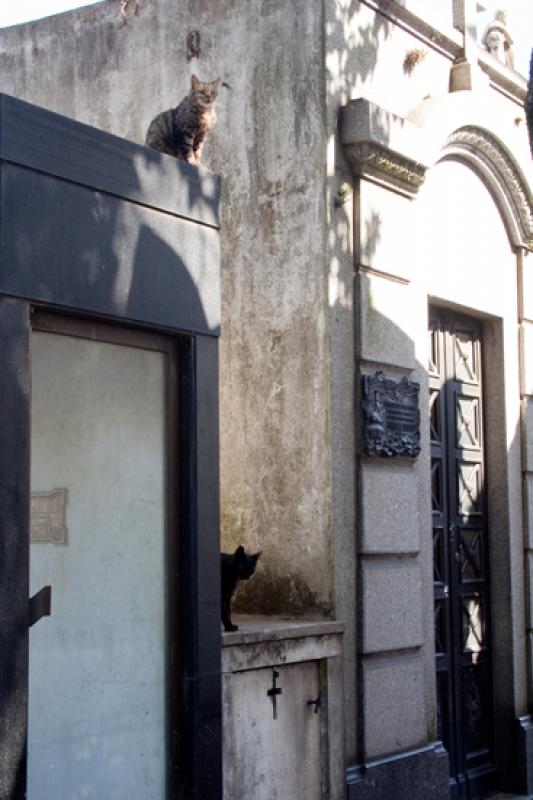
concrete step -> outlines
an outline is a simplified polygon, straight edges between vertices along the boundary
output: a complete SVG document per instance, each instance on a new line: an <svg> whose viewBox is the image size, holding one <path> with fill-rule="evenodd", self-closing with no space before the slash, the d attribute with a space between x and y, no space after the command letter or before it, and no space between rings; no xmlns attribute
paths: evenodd
<svg viewBox="0 0 533 800"><path fill-rule="evenodd" d="M499 794L494 796L491 796L490 800L533 800L533 795L525 795L503 794Z"/></svg>

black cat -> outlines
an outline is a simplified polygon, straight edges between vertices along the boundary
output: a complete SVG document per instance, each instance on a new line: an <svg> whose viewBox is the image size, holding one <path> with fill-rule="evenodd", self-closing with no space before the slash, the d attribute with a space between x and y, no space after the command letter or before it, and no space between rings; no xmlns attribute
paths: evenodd
<svg viewBox="0 0 533 800"><path fill-rule="evenodd" d="M249 579L254 573L261 551L255 554L247 554L242 546L239 546L233 554L229 554L221 553L221 611L222 621L225 631L234 631L238 630L238 626L233 624L231 620L231 600L239 581Z"/></svg>

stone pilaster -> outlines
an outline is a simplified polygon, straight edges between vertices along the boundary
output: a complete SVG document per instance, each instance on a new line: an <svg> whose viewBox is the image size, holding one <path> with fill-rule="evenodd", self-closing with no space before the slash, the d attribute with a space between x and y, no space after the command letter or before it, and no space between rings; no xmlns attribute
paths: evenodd
<svg viewBox="0 0 533 800"><path fill-rule="evenodd" d="M432 603L429 501L424 501L429 488L428 446L423 433L423 453L419 456L376 457L364 454L361 435L356 450L358 492L357 529L358 595L358 693L361 712L359 731L360 762L348 771L348 797L353 800L376 796L397 795L399 779L413 799L428 797L427 775L431 775L432 798L448 797L448 761L446 752L436 744L433 632ZM426 301L412 281L412 201L423 182L429 161L420 129L366 99L357 99L345 106L341 118L341 142L355 178L354 215L356 370L359 386L361 376L383 372L387 379L416 381L422 385L420 409L426 404L425 367L420 361L417 344L426 337ZM362 425L361 396L356 397L357 425Z"/></svg>

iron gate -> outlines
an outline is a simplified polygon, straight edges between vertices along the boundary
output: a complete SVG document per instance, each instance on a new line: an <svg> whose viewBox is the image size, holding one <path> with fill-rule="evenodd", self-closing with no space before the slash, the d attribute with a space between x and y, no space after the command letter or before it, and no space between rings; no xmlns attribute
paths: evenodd
<svg viewBox="0 0 533 800"><path fill-rule="evenodd" d="M429 372L434 569L434 595L438 720L438 735L449 753L451 797L459 800L485 797L492 789L494 774L492 734L493 711L491 677L488 539L484 476L482 380L482 327L480 321L431 309L430 314L430 349Z"/></svg>

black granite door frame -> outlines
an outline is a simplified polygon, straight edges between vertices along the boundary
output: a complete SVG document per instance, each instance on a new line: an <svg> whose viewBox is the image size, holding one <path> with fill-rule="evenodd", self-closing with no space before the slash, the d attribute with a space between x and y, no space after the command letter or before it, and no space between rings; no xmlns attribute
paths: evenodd
<svg viewBox="0 0 533 800"><path fill-rule="evenodd" d="M177 591L180 659L174 658L172 680L182 711L179 725L171 732L174 781L169 800L185 797L195 800L220 800L222 794L219 581L218 384L218 344L220 305L218 242L219 179L141 147L0 94L0 393L2 412L0 419L0 800L22 800L25 796L28 668L30 487L30 339L32 314L35 309L174 338L177 355L176 389L179 411L176 428L176 448L180 454L176 485L180 533Z"/></svg>

